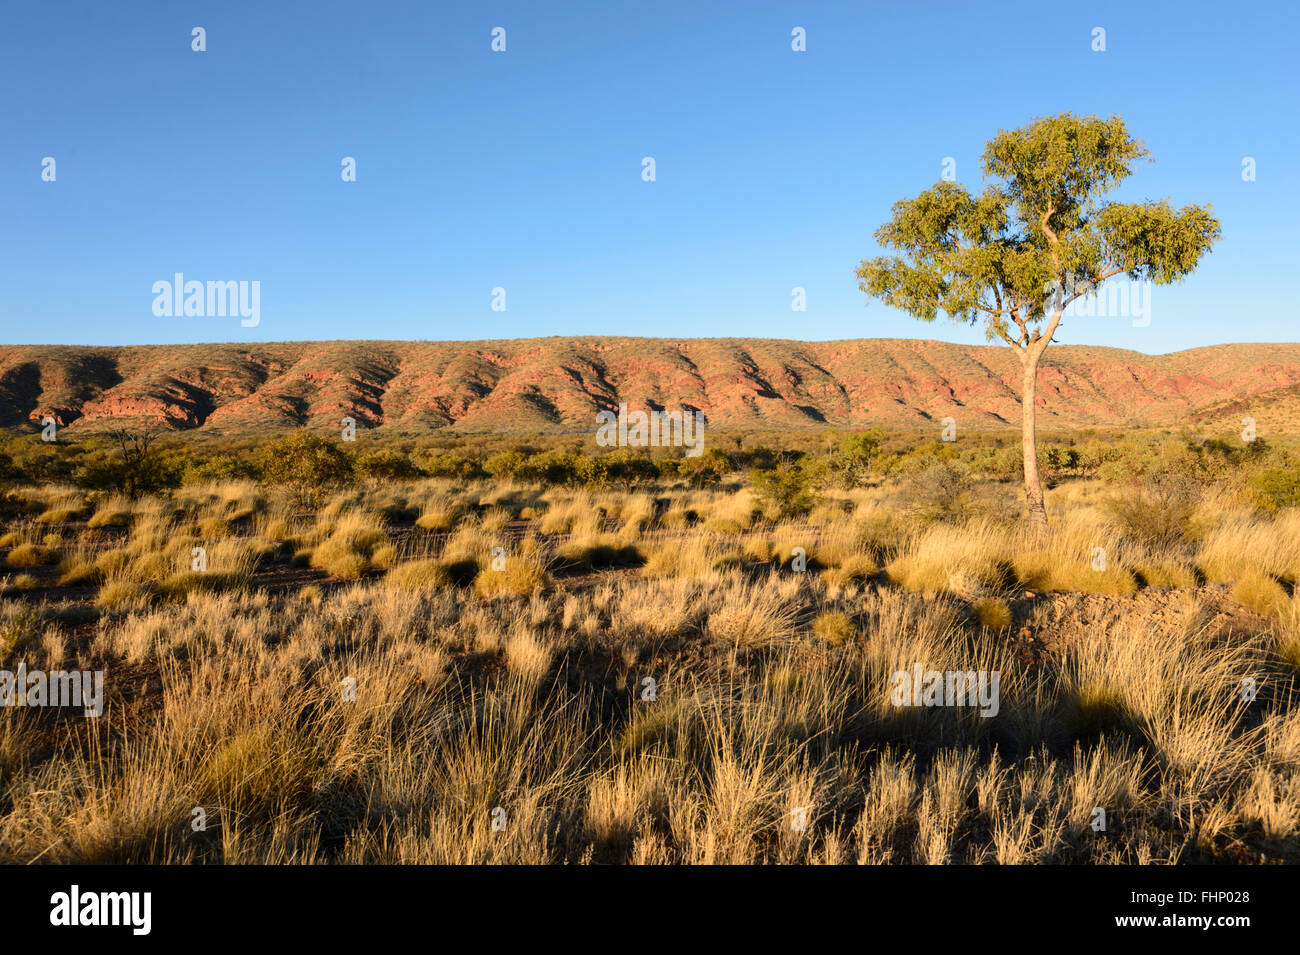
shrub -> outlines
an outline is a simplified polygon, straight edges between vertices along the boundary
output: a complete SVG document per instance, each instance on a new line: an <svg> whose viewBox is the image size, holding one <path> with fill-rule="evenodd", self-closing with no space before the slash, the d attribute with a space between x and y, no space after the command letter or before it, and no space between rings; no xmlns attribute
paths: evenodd
<svg viewBox="0 0 1300 955"><path fill-rule="evenodd" d="M186 470L192 464L192 453L186 447L158 448L155 443L165 430L163 425L147 425L140 428L119 427L109 430L110 449L92 445L77 463L76 481L85 488L114 489L131 496L180 486Z"/></svg>
<svg viewBox="0 0 1300 955"><path fill-rule="evenodd" d="M884 436L880 429L876 428L865 432L859 432L847 435L841 441L837 453L830 462L830 467L840 485L846 487L852 487L865 484L869 476L872 463L879 453Z"/></svg>
<svg viewBox="0 0 1300 955"><path fill-rule="evenodd" d="M483 464L483 469L486 474L494 478L512 477L522 470L527 460L526 456L518 451L512 450L498 453L489 457Z"/></svg>
<svg viewBox="0 0 1300 955"><path fill-rule="evenodd" d="M1125 537L1140 544L1155 548L1170 548L1193 540L1198 532L1193 519L1200 500L1200 487L1189 478L1170 474L1157 474L1134 486L1129 493L1109 499L1104 506Z"/></svg>
<svg viewBox="0 0 1300 955"><path fill-rule="evenodd" d="M361 455L356 462L356 470L368 478L387 480L408 479L418 476L419 472L407 455L397 449L380 449Z"/></svg>
<svg viewBox="0 0 1300 955"><path fill-rule="evenodd" d="M953 522L967 515L972 507L973 483L968 473L951 463L945 462L926 467L904 483L900 502L901 508L913 520L923 524L942 522Z"/></svg>
<svg viewBox="0 0 1300 955"><path fill-rule="evenodd" d="M264 445L259 457L260 468L264 480L272 484L286 487L300 505L315 507L326 492L342 486L351 481L354 475L351 457L335 442L302 429Z"/></svg>
<svg viewBox="0 0 1300 955"><path fill-rule="evenodd" d="M658 479L660 475L659 469L646 453L629 448L621 448L605 454L581 460L578 473L583 482L591 486L617 485L627 488Z"/></svg>
<svg viewBox="0 0 1300 955"><path fill-rule="evenodd" d="M258 471L252 462L241 459L231 454L220 453L193 459L189 462L182 476L182 485L188 485L221 481L257 479Z"/></svg>
<svg viewBox="0 0 1300 955"><path fill-rule="evenodd" d="M1300 507L1300 470L1293 468L1272 468L1255 473L1247 480L1252 498L1259 508L1268 513L1275 513L1283 508Z"/></svg>
<svg viewBox="0 0 1300 955"><path fill-rule="evenodd" d="M791 519L806 516L819 501L813 475L808 467L801 462L797 464L784 463L772 470L752 472L751 481L760 504L766 513L776 519Z"/></svg>
<svg viewBox="0 0 1300 955"><path fill-rule="evenodd" d="M732 463L725 453L715 448L711 448L697 456L691 457L684 456L679 459L668 459L676 461L676 475L696 487L714 486L720 483L733 469Z"/></svg>
<svg viewBox="0 0 1300 955"><path fill-rule="evenodd" d="M427 476L465 481L481 478L486 474L477 459L457 454L429 449L422 449L412 453L411 458L414 465Z"/></svg>
<svg viewBox="0 0 1300 955"><path fill-rule="evenodd" d="M551 450L530 456L525 463L515 474L522 479L553 485L567 485L579 483L589 471L591 466L589 460L582 456L559 450Z"/></svg>

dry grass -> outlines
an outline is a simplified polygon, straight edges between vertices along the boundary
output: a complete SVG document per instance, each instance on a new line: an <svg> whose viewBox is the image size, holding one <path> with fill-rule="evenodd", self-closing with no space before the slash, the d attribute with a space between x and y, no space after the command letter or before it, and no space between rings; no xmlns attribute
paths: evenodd
<svg viewBox="0 0 1300 955"><path fill-rule="evenodd" d="M383 561L375 562L376 551L388 540L377 517L360 510L345 510L334 519L329 534L311 553L310 564L339 579L354 580L384 566Z"/></svg>
<svg viewBox="0 0 1300 955"><path fill-rule="evenodd" d="M1269 521L1229 508L1198 511L1196 541L1134 541L1105 512L1100 494L1054 500L1061 517L1045 539L987 517L916 526L890 517L889 489L845 491L798 525L762 525L747 494L673 489L657 494L457 486L430 480L397 493L381 487L336 496L311 523L246 482L190 488L170 499L98 500L96 536L48 542L33 520L4 528L5 559L38 586L76 587L64 604L32 596L12 577L0 602L0 662L105 668L111 714L131 707L132 720L73 720L26 709L0 708L0 862L970 864L1300 861L1300 598L1290 594L1300 567L1300 525L1288 511ZM996 716L970 706L899 706L894 680L914 669L999 676ZM262 575L287 572L293 550L311 558L281 590L261 588ZM512 534L503 522L528 514L538 536ZM1088 825L1098 805L1115 824L1103 838ZM193 808L207 809L208 832L190 829ZM191 570L193 547L206 547L207 570Z"/></svg>

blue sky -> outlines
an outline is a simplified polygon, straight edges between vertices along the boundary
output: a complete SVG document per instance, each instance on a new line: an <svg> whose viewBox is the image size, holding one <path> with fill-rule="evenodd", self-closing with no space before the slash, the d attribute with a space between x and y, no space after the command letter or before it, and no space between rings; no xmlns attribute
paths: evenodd
<svg viewBox="0 0 1300 955"><path fill-rule="evenodd" d="M1116 197L1212 203L1225 236L1186 285L1154 289L1149 326L1112 316L1066 322L1057 341L1163 352L1225 341L1296 341L1297 306L1288 294L1300 241L1294 41L1300 21L1295 3L1031 2L534 4L177 2L94 3L11 4L0 27L0 342L109 344L322 339L477 339L556 335L747 336L811 339L914 337L982 343L983 332L941 321L928 326L863 298L853 273L893 202L933 185L950 156L959 181L978 187L982 145L997 131L1060 110L1123 115L1158 160L1140 167ZM260 281L260 324L245 329L235 317L155 317L152 286L179 271L188 279ZM341 160L356 158L357 182L341 181ZM205 28L207 52L191 51L192 27ZM806 29L807 52L791 51L793 27ZM806 288L807 311L791 311L793 287ZM506 52L491 51L491 30L506 28ZM656 159L656 182L641 180L644 156ZM492 311L492 288L506 289L506 311ZM41 181L45 156L56 159L56 181ZM1090 49L1096 26L1106 29L1106 52ZM1241 180L1245 156L1256 159L1256 181Z"/></svg>

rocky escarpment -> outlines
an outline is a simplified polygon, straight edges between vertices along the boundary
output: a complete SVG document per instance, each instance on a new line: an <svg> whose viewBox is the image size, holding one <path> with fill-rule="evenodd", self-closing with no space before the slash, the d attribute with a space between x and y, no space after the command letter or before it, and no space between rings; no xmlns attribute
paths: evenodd
<svg viewBox="0 0 1300 955"><path fill-rule="evenodd" d="M64 426L84 431L129 421L222 434L259 432L303 426L334 428L347 415L363 426L416 432L453 426L456 430L528 432L592 428L596 412L626 402L630 408L703 410L714 427L745 429L925 425L951 416L968 429L1013 426L1019 419L1019 365L1007 348L912 340L853 340L826 342L744 339L546 338L479 342L317 342L108 347L0 346L0 427L26 427L48 415ZM1181 425L1250 415L1293 431L1300 394L1300 344L1216 346L1157 356L1116 349L1057 345L1047 351L1040 374L1040 420L1045 427Z"/></svg>

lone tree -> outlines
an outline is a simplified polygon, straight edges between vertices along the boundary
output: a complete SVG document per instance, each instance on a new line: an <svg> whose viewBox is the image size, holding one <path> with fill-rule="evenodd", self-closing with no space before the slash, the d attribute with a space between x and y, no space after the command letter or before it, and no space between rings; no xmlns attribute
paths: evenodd
<svg viewBox="0 0 1300 955"><path fill-rule="evenodd" d="M990 341L996 336L1010 344L1022 366L1022 450L1028 518L1035 527L1045 530L1047 522L1036 451L1036 383L1039 360L1058 329L1065 307L1115 275L1166 285L1186 278L1222 232L1208 207L1191 205L1175 210L1168 201L1132 203L1103 202L1100 198L1132 173L1134 162L1151 158L1142 142L1130 136L1122 119L1065 114L1037 119L1021 129L999 132L987 145L982 158L983 173L996 180L977 194L948 180L892 207L892 219L875 233L878 244L899 254L862 261L857 273L862 291L922 320L933 321L940 312L967 325L983 321Z"/></svg>

